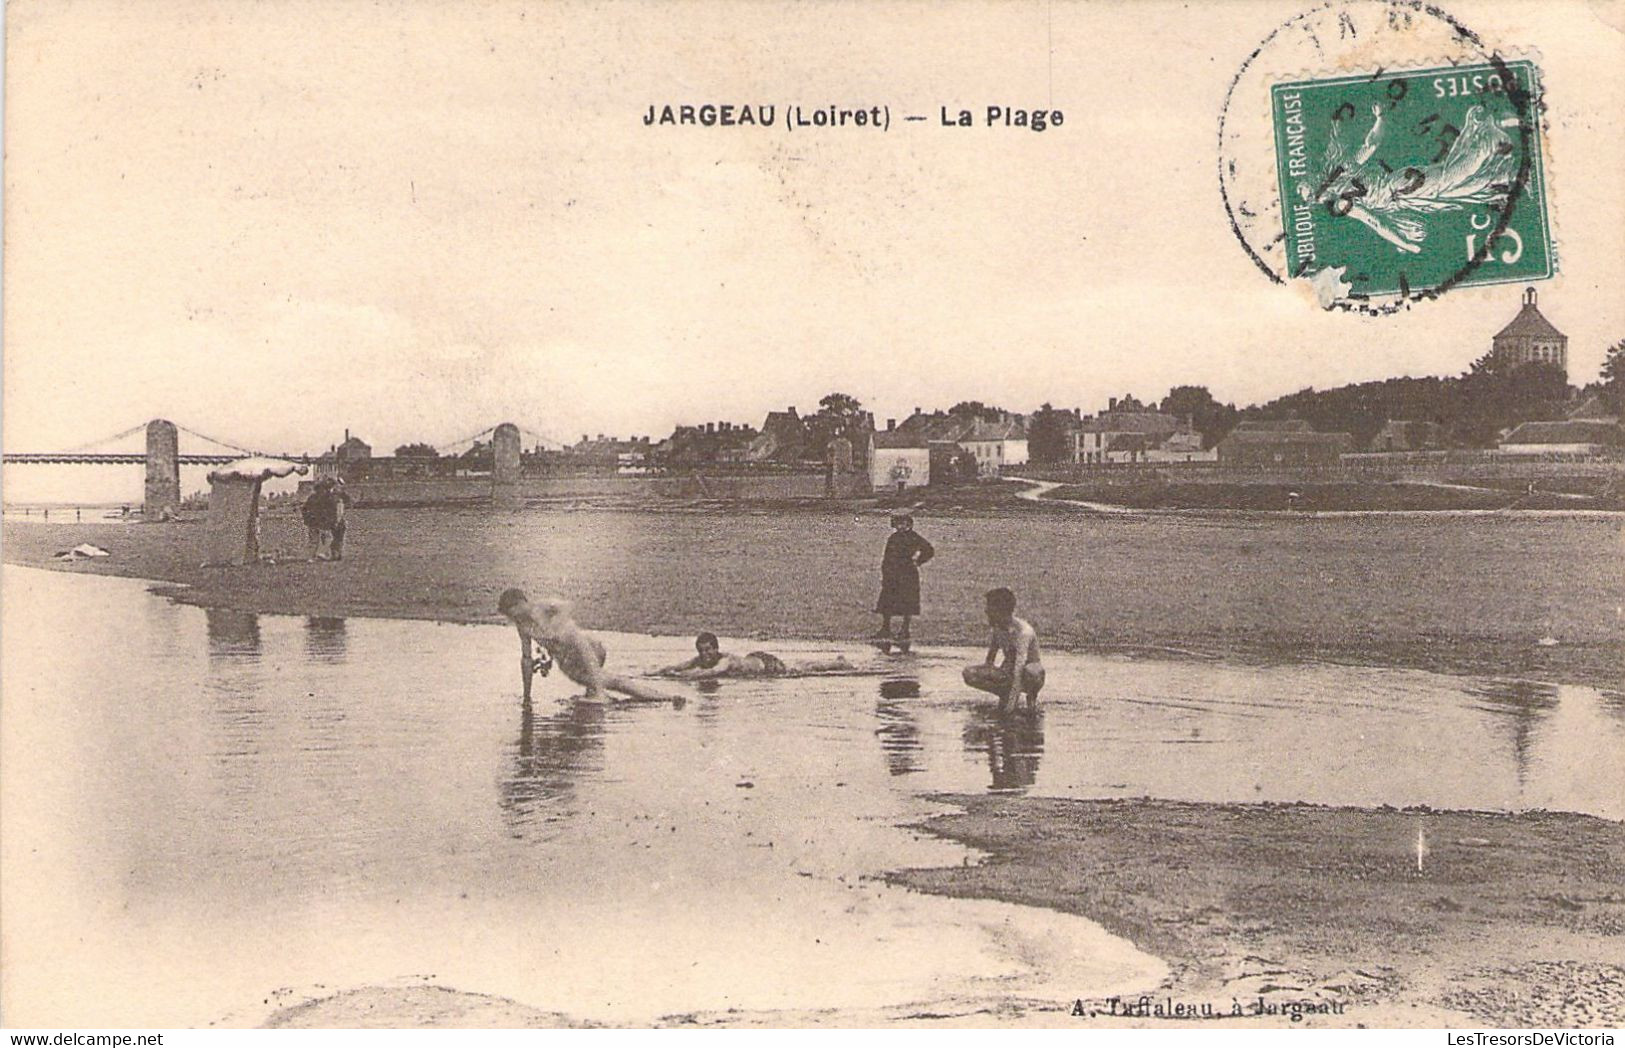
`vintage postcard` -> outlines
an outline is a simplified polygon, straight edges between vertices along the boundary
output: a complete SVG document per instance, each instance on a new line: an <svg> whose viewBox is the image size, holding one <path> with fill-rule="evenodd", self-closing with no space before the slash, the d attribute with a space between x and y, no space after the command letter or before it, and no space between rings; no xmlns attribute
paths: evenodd
<svg viewBox="0 0 1625 1048"><path fill-rule="evenodd" d="M21 1030L872 1027L1123 1029L1561 1029L1592 1045L1625 1022L1625 11L1619 0L1164 0L535 2L531 0L13 0L5 14L3 629L0 641L0 1023Z"/></svg>

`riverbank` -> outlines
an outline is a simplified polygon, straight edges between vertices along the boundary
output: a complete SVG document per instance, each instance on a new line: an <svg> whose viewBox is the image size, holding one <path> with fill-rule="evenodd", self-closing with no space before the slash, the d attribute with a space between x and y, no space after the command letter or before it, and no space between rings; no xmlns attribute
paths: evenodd
<svg viewBox="0 0 1625 1048"><path fill-rule="evenodd" d="M1608 517L1255 517L1092 515L1030 502L1036 510L920 511L918 529L936 544L939 557L924 570L924 614L915 631L921 643L978 644L984 640L980 595L996 585L1012 586L1049 646L1132 657L1321 660L1619 688L1625 660L1625 577L1618 558L1619 523ZM505 512L486 509L357 509L344 563L303 563L303 528L292 511L275 511L263 521L263 549L280 562L236 568L201 568L202 524L145 525L5 522L3 556L6 563L156 580L183 602L254 612L495 622L494 596L511 584L570 596L589 627L678 635L706 629L728 635L851 640L872 632L877 563L888 531L884 509L697 506L660 510L565 506ZM65 563L52 556L85 541L110 550L109 558Z"/></svg>
<svg viewBox="0 0 1625 1048"><path fill-rule="evenodd" d="M1118 1027L1210 1026L1281 1027L1607 1027L1625 1022L1625 965L1619 964L1625 923L1625 825L1580 815L1179 803L1150 800L1094 801L998 796L939 797L962 810L930 819L918 829L988 853L977 865L900 870L883 879L928 894L1002 901L1083 916L1169 962L1171 974L1162 986L1134 999L1010 1000L862 1011L696 1013L666 1016L655 1025L703 1028L779 1026ZM265 1021L270 1026L572 1026L581 1020L482 995L429 985L357 988L278 1008Z"/></svg>
<svg viewBox="0 0 1625 1048"><path fill-rule="evenodd" d="M1598 1027L1625 1023L1625 890L1625 825L1586 816L1544 812L1509 814L1412 810L955 796L963 812L930 819L922 830L990 853L988 860L972 866L901 871L888 879L918 890L956 897L988 898L1082 915L1171 963L1171 984L1150 998L1151 1014L1123 1016L1129 1002L1083 1001L1089 1021L1108 1025L1162 1025L1168 1018L1153 1011L1170 1003L1214 1011L1214 1018L1289 1026L1293 1001L1308 1025L1438 1026L1461 1020L1499 1027Z"/></svg>
<svg viewBox="0 0 1625 1048"><path fill-rule="evenodd" d="M1375 483L1227 484L1125 483L1064 484L1042 493L1048 501L1095 503L1137 510L1204 510L1313 513L1375 513L1545 511L1625 512L1625 491L1615 491L1603 481L1565 484L1560 477L1553 484L1561 490L1527 490L1527 485L1513 488L1504 482L1446 483L1405 482Z"/></svg>

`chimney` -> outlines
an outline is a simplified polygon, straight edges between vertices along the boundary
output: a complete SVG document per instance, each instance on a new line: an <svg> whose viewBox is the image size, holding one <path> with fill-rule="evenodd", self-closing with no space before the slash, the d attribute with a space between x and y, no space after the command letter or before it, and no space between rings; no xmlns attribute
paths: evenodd
<svg viewBox="0 0 1625 1048"><path fill-rule="evenodd" d="M345 440L346 444L351 438L351 435L349 430L347 427L345 430ZM1530 294L1533 295L1533 289L1530 289Z"/></svg>
<svg viewBox="0 0 1625 1048"><path fill-rule="evenodd" d="M589 435L583 432L581 439L581 443L585 444L589 443Z"/></svg>
<svg viewBox="0 0 1625 1048"><path fill-rule="evenodd" d="M706 428L706 432L709 434L715 434L715 423L707 423Z"/></svg>
<svg viewBox="0 0 1625 1048"><path fill-rule="evenodd" d="M1118 403L1118 398L1114 397L1110 397L1108 411L1116 411Z"/></svg>
<svg viewBox="0 0 1625 1048"><path fill-rule="evenodd" d="M1532 307L1536 305L1536 297L1537 293L1535 288L1531 287L1526 289L1524 300L1524 304Z"/></svg>
<svg viewBox="0 0 1625 1048"><path fill-rule="evenodd" d="M888 418L886 421L886 428L888 432L894 431L896 426L896 418Z"/></svg>
<svg viewBox="0 0 1625 1048"><path fill-rule="evenodd" d="M787 412L789 416L793 417L797 417L797 409L795 405L790 405Z"/></svg>

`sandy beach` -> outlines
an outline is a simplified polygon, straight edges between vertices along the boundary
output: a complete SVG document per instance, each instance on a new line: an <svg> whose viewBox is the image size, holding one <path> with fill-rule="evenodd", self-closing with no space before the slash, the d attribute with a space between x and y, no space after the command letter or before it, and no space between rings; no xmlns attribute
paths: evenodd
<svg viewBox="0 0 1625 1048"><path fill-rule="evenodd" d="M927 830L992 853L989 861L967 868L903 871L894 879L919 890L1021 902L1084 915L1176 964L1170 983L1149 1002L1154 1013L1169 1002L1212 1011L1212 1021L1283 1021L1269 1006L1291 1001L1346 1006L1332 1011L1305 1010L1301 1022L1339 1026L1443 1025L1464 1020L1501 1026L1599 1026L1625 1022L1625 890L1625 825L1563 813L1504 814L1285 805L1201 805L1147 800L1125 802L957 796L964 813L930 820ZM1139 1002L1084 1001L1091 1021L1143 1020L1148 1026L1178 1018L1169 1014L1131 1014ZM1405 855L1405 843L1423 841L1422 859Z"/></svg>
<svg viewBox="0 0 1625 1048"><path fill-rule="evenodd" d="M1093 802L1033 798L945 796L964 812L931 819L923 829L989 853L988 860L971 866L896 871L887 880L927 893L1010 902L1082 915L1172 962L1173 975L1153 993L1124 998L1079 998L1065 1005L1019 1000L947 1014L906 1008L853 1013L696 1014L667 1017L660 1025L691 1027L801 1025L1104 1027L1233 1026L1378 1027L1467 1025L1600 1028L1625 1023L1625 966L1619 963L1625 916L1625 825L1584 816L1332 808L1307 805L1211 805L1150 801ZM426 1025L554 1027L581 1023L499 998L420 986L354 989L275 1010L266 1025L285 1027ZM1395 845L1420 835L1428 843L1420 865Z"/></svg>
<svg viewBox="0 0 1625 1048"><path fill-rule="evenodd" d="M661 1015L657 1025L1147 1026L1216 1022L1264 1026L1593 1025L1625 1022L1625 825L1588 815L1020 796L1008 793L934 795L954 811L916 823L920 833L974 849L982 862L871 871L877 881L944 898L988 900L1082 916L1167 963L1169 979L1144 997L967 1001L957 1008L699 1011ZM1618 529L1611 521L1420 520L1262 521L1219 518L1106 522L1046 507L920 517L944 562L927 570L927 631L933 643L974 644L981 635L966 607L993 581L1013 579L1055 648L1131 658L1258 664L1337 662L1588 685L1617 706L1622 644L1616 610L1625 600L1616 560ZM492 622L491 595L514 581L572 594L593 627L678 637L704 627L739 637L850 639L869 627L870 578L885 524L873 511L573 508L569 511L358 509L344 563L300 563L297 521L277 512L265 524L265 548L282 562L227 570L195 564L201 525L5 524L6 563L154 580L156 592L185 604L255 613ZM591 1024L568 1010L531 1006L476 986L417 981L298 992L232 1019L274 1026L550 1026ZM63 564L50 553L87 540L112 552L107 559ZM1502 547L1524 554L1479 558L1470 551ZM1181 558L1152 555L1179 543Z"/></svg>
<svg viewBox="0 0 1625 1048"><path fill-rule="evenodd" d="M1050 647L1150 657L1334 661L1618 688L1625 679L1625 572L1620 571L1620 522L1608 516L1566 518L1385 516L1330 518L1211 514L1108 519L1041 502L1001 500L991 505L920 511L919 530L937 544L939 559L925 570L921 641L973 645L982 642L981 593L997 584L1014 587ZM181 602L256 612L422 618L453 622L496 622L495 595L512 584L568 595L593 627L676 636L704 631L778 638L853 639L871 633L886 510L869 506L668 505L631 507L569 505L508 512L439 508L357 509L344 563L304 564L304 528L290 508L279 508L264 519L262 548L280 563L225 569L200 567L201 519L170 526L5 522L4 562L156 580ZM63 565L51 556L84 541L107 548L112 557Z"/></svg>

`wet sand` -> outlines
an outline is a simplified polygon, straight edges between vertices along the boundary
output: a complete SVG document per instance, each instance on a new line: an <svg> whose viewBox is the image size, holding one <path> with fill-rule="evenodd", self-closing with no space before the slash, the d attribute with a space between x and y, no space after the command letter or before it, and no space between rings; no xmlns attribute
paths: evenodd
<svg viewBox="0 0 1625 1048"><path fill-rule="evenodd" d="M1228 1022L1238 1001L1245 1021L1282 1025L1291 1017L1256 1013L1258 1001L1282 1006L1296 999L1344 1010L1304 1016L1309 1025L1419 1026L1466 1020L1500 1026L1618 1026L1625 1012L1625 824L1585 816L1542 812L1511 814L1281 805L1235 805L955 796L964 812L930 819L923 829L992 854L977 866L895 872L891 880L925 892L1016 902L1086 916L1174 965L1171 981L1152 1001L1210 1005ZM1094 1023L1124 1024L1109 1001L1084 1001ZM1163 1023L1156 1015L1126 1018L1131 1026ZM1420 871L1413 846L1420 832L1425 843Z"/></svg>
<svg viewBox="0 0 1625 1048"><path fill-rule="evenodd" d="M978 865L896 871L886 880L930 894L1002 901L1081 915L1171 962L1172 974L1159 989L1129 998L1039 1002L1016 997L999 1007L702 1013L663 1016L660 1026L901 1026L1147 1027L1222 1024L1227 1026L1396 1027L1467 1025L1600 1028L1625 1021L1625 825L1561 813L1506 814L1411 810L956 796L939 798L965 810L926 821L921 829L990 854ZM266 1022L271 1026L564 1026L577 1022L510 1001L436 987L368 987L277 1009ZM1415 841L1420 829L1427 844L1420 869L1396 844Z"/></svg>
<svg viewBox="0 0 1625 1048"><path fill-rule="evenodd" d="M1264 662L1321 660L1619 688L1625 675L1625 631L1616 610L1625 604L1619 522L1610 518L1546 519L1516 517L1291 519L1212 516L1104 518L1032 500L1009 506L920 514L919 525L940 554L925 570L921 643L982 643L981 592L996 585L1012 585L1051 648L1166 658L1217 657ZM514 584L568 594L591 628L679 635L705 629L733 635L799 639L852 639L872 632L878 558L888 531L883 510L850 507L726 507L611 510L591 505L503 512L480 509L357 509L345 563L302 564L304 531L292 511L280 508L263 522L263 549L285 562L234 569L200 568L201 521L166 526L5 522L4 562L60 569L50 554L88 540L114 555L69 566L66 570L160 580L183 602L247 611L495 622L494 595Z"/></svg>
<svg viewBox="0 0 1625 1048"><path fill-rule="evenodd" d="M1306 1000L1325 1010L1301 1016L1308 1025L1588 1025L1625 1022L1625 825L1588 816L956 795L939 798L964 809L920 824L925 831L990 854L978 865L898 870L884 879L929 894L997 901L1084 916L1171 965L1162 1001L1245 1011L1235 1022L1272 1026L1293 1021L1271 1009ZM1503 518L1449 524L1179 521L1105 525L1050 511L1007 529L999 516L922 519L921 526L959 565L927 577L933 640L974 641L976 624L945 613L1014 564L1003 552L1047 550L1043 573L1016 581L1045 605L1053 647L1273 661L1314 659L1532 677L1617 690L1620 678L1618 527L1608 522L1524 523ZM544 581L583 600L594 626L676 634L701 629L780 637L843 637L868 624L866 575L884 523L849 515L836 535L827 510L764 514L607 512L359 511L351 559L340 565L277 564L225 570L196 567L199 526L5 525L5 562L57 567L49 552L87 540L110 548L115 557L64 569L179 582L165 592L187 603L264 612L489 621L488 596L512 579ZM255 1020L277 1025L552 1025L581 1021L508 999L430 985L357 987L287 1000ZM1083 1014L1015 998L995 1009L670 1014L661 1025L1161 1025L1162 1017L1115 1014L1108 1000L1084 999ZM297 550L295 522L274 516L266 528L268 550ZM566 564L548 553L567 541L574 555ZM1418 873L1413 848L1420 829L1426 850Z"/></svg>

